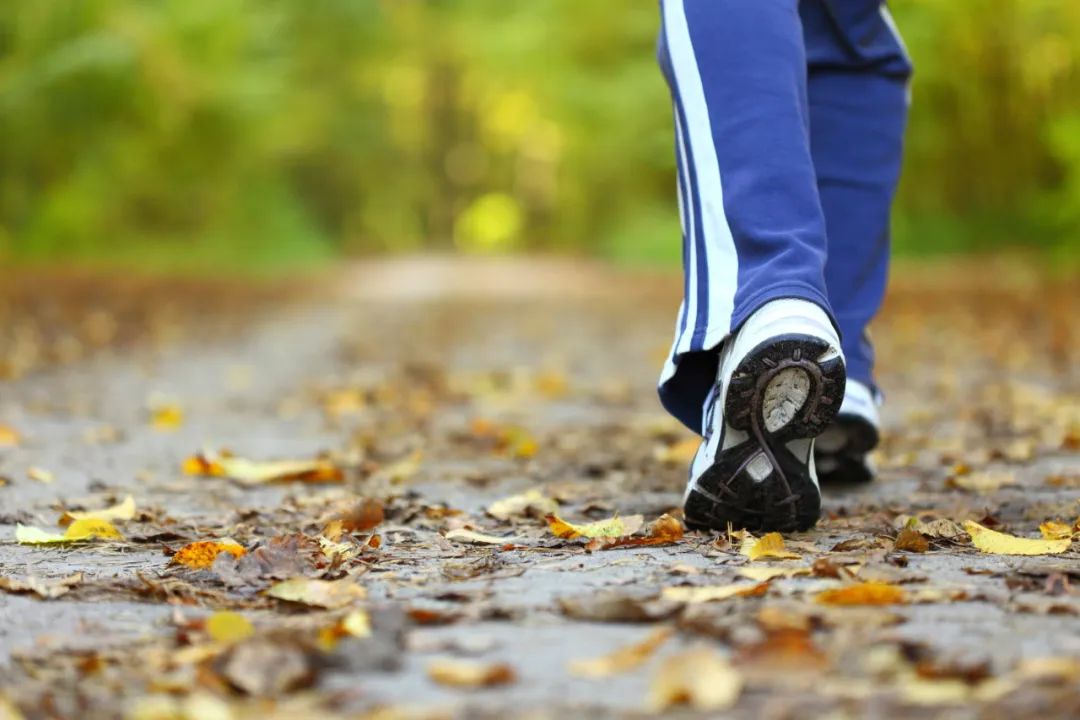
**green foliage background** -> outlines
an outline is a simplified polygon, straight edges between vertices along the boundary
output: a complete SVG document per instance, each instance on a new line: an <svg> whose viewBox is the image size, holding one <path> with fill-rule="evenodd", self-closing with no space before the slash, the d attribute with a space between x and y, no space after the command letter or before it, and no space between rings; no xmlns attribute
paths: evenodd
<svg viewBox="0 0 1080 720"><path fill-rule="evenodd" d="M176 269L294 267L343 253L441 248L471 251L536 249L579 250L627 260L674 263L679 259L668 98L654 60L656 4L585 0L37 0L0 3L0 256L25 260L116 261ZM1074 0L893 0L892 8L917 65L907 162L896 214L896 248L909 255L1024 245L1072 261L1080 249L1080 4Z"/></svg>

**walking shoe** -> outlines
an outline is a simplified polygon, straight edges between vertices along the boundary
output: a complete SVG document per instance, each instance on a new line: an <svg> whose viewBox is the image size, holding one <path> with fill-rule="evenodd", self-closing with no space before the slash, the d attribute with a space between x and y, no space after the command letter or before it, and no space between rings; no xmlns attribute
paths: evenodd
<svg viewBox="0 0 1080 720"><path fill-rule="evenodd" d="M876 401L870 388L860 382L848 380L845 395L836 419L818 438L815 444L815 464L820 481L824 484L856 484L870 482L876 476L869 454L879 443L879 416Z"/></svg>
<svg viewBox="0 0 1080 720"><path fill-rule="evenodd" d="M723 530L729 527L766 531L806 530L813 526L820 514L820 494L813 459L813 441L836 417L845 391L845 366L837 334L823 309L805 300L783 299L772 301L758 309L721 348L717 380L704 405L703 423L704 437L691 466L688 486L683 500L686 525L701 529Z"/></svg>

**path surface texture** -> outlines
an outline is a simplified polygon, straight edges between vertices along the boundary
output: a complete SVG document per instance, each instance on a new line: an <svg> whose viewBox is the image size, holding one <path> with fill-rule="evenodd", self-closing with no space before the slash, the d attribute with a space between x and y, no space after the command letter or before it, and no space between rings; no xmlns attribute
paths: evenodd
<svg viewBox="0 0 1080 720"><path fill-rule="evenodd" d="M678 280L547 261L463 261L424 259L361 264L328 277L315 297L278 306L206 337L190 331L174 342L132 346L26 374L0 385L0 718L202 719L721 716L755 718L1060 718L1080 716L1080 329L1076 283L1000 264L900 268L875 332L887 405L876 483L826 489L823 518L813 531L781 537L682 531L679 502L694 439L660 410L653 385L673 329Z"/></svg>

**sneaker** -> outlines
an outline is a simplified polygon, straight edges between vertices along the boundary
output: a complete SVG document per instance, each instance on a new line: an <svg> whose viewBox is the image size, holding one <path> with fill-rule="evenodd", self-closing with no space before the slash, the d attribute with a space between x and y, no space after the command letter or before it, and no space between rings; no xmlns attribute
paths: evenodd
<svg viewBox="0 0 1080 720"><path fill-rule="evenodd" d="M868 454L877 446L880 436L880 423L876 400L870 388L860 382L849 380L846 386L846 392L836 420L818 438L815 444L815 464L820 481L824 484L858 484L872 481L876 473Z"/></svg>
<svg viewBox="0 0 1080 720"><path fill-rule="evenodd" d="M836 417L845 391L845 366L837 334L824 310L805 300L781 299L762 305L722 347L716 384L705 401L703 420L704 437L693 462L684 501L685 520L691 528L723 530L730 526L757 531L805 530L813 526L820 515L820 494L813 459L813 439L825 430Z"/></svg>

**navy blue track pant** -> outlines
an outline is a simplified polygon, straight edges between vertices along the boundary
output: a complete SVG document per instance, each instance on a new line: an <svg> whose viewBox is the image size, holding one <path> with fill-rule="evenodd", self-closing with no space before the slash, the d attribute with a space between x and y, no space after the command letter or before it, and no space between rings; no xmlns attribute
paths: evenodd
<svg viewBox="0 0 1080 720"><path fill-rule="evenodd" d="M883 298L888 268L890 207L899 175L911 64L885 4L880 0L661 0L662 22L657 56L673 97L679 204L683 231L685 286L672 351L660 379L660 398L667 409L689 427L700 432L703 399L716 378L718 345L758 307L775 298L800 298L819 304L831 315L840 332L850 378L872 387L873 352L865 329Z"/></svg>

